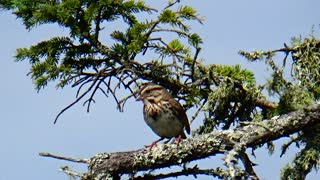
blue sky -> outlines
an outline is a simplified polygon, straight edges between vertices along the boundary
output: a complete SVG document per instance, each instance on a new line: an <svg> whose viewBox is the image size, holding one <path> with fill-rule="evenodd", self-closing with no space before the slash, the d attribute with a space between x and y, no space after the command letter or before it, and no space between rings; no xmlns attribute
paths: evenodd
<svg viewBox="0 0 320 180"><path fill-rule="evenodd" d="M0 91L1 102L0 107L1 119L0 134L1 145L0 152L0 180L31 179L68 179L66 175L58 171L59 167L67 165L76 170L84 170L85 166L38 156L38 152L49 152L67 156L87 158L97 153L134 150L140 148L158 138L143 121L141 102L135 102L132 98L126 105L125 110L122 114L116 110L116 105L111 98L107 99L100 95L96 98L97 103L92 106L90 114L86 113L85 108L78 104L63 114L56 125L53 125L53 121L58 112L74 99L76 89L67 88L57 90L52 83L45 89L37 93L30 79L27 75L30 67L27 62L14 63L15 48L26 47L56 35L67 34L67 30L53 25L41 26L29 32L24 27L21 22L8 12L0 12L0 23L2 27L0 35L0 64L3 68L0 72L2 79ZM245 59L238 55L239 50L267 49L280 48L284 42L289 43L292 36L307 36L311 31L312 25L319 33L320 11L320 1L314 0L305 1L291 0L278 1L274 0L260 2L252 0L238 1L219 1L205 0L201 1L183 0L182 1L195 7L201 15L205 17L204 25L197 25L192 28L201 35L204 41L203 50L200 56L204 59L206 64L240 64L244 67L251 69L256 75L258 82L263 82L267 77L266 69L262 63L248 63ZM268 156L265 146L257 152L257 159L252 160L260 165L256 167L257 174L264 179L278 179L281 167L290 159L296 150L292 148L287 156L279 160L279 145L274 155ZM218 162L222 162L221 157L213 157L205 161L204 166ZM307 179L314 179L320 175L314 173ZM159 4L159 1L153 2L149 0L153 4ZM207 179L201 175L199 179Z"/></svg>

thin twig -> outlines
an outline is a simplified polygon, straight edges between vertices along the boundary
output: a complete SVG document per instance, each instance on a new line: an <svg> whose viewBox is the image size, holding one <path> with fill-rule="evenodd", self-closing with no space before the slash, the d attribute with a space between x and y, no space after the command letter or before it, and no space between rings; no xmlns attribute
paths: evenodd
<svg viewBox="0 0 320 180"><path fill-rule="evenodd" d="M184 56L178 54L164 41L163 41L161 37L157 38L152 38L148 40L151 41L158 41L162 44L170 51L171 55L172 55L178 58L179 61L182 61L179 59L183 59L186 57L182 57ZM160 48L158 44L154 44L155 48L159 48L158 49L162 48L160 45Z"/></svg>
<svg viewBox="0 0 320 180"><path fill-rule="evenodd" d="M92 93L91 94L90 98L86 101L88 102L87 108L87 112L91 111L90 110L91 101L92 102L96 103L95 102L93 98L97 90L100 86L101 82L105 80L103 79L107 78L105 77L101 79L100 79L96 86L95 87Z"/></svg>
<svg viewBox="0 0 320 180"><path fill-rule="evenodd" d="M200 105L202 106L200 106L192 117L190 123L191 125L193 122L196 118L205 105L207 101L207 98L205 98L204 102Z"/></svg>
<svg viewBox="0 0 320 180"><path fill-rule="evenodd" d="M97 43L99 39L99 34L101 29L100 27L101 19L101 15L103 8L103 7L102 5L99 9L97 14L95 18L95 34L94 38Z"/></svg>
<svg viewBox="0 0 320 180"><path fill-rule="evenodd" d="M288 142L287 142L283 145L282 145L280 157L282 157L285 153L289 147L292 143L297 142L298 138L297 136L291 136L291 140Z"/></svg>
<svg viewBox="0 0 320 180"><path fill-rule="evenodd" d="M71 87L74 87L80 84L86 80L92 76L90 76L87 75L77 80L73 83Z"/></svg>
<svg viewBox="0 0 320 180"><path fill-rule="evenodd" d="M285 54L286 54L283 60L283 67L285 67L287 58L290 52L290 51L285 52ZM289 49L289 48L286 43L284 43L284 47L287 49Z"/></svg>
<svg viewBox="0 0 320 180"><path fill-rule="evenodd" d="M159 23L160 23L160 20L157 21L155 21L153 25L144 35L144 36L146 40L145 42L147 45L145 48L144 52L143 53L144 56L149 46L149 43L148 38L149 38L151 34ZM144 48L143 46L142 48Z"/></svg>
<svg viewBox="0 0 320 180"><path fill-rule="evenodd" d="M138 76L133 78L129 81L128 81L127 85L130 87L133 82L134 84L135 82L136 87L138 85L137 80L140 78ZM132 92L131 87L130 89L131 93L133 93L133 90Z"/></svg>
<svg viewBox="0 0 320 180"><path fill-rule="evenodd" d="M192 72L191 73L191 77L193 83L194 81L194 79L195 67L199 53L201 50L201 48L199 47L197 49L196 47L196 51L195 54L191 68Z"/></svg>
<svg viewBox="0 0 320 180"><path fill-rule="evenodd" d="M133 77L133 75L137 75L136 74L133 70L128 68L125 68L120 72L118 74L121 73L120 77L117 76L119 75L116 75L116 77L119 81L116 86L114 90L114 92L116 91L116 87L119 87L120 89L121 84L123 85L125 89L129 89L130 92L133 93L132 88L131 90L130 85L132 82L130 84L128 83L126 84L124 81L128 78L130 77L132 79L128 81L133 81L137 84L136 80L138 79L137 77ZM129 73L131 72L132 74Z"/></svg>
<svg viewBox="0 0 320 180"><path fill-rule="evenodd" d="M101 92L108 98L109 97L107 93L100 87L98 87Z"/></svg>
<svg viewBox="0 0 320 180"><path fill-rule="evenodd" d="M174 5L181 2L179 1L181 0L176 0L176 1L169 3L164 9L164 10L169 8Z"/></svg>
<svg viewBox="0 0 320 180"><path fill-rule="evenodd" d="M102 83L106 86L108 90L107 91L111 93L113 97L117 104L117 108L120 109L119 101L115 94L115 93L111 88L109 84L104 81Z"/></svg>
<svg viewBox="0 0 320 180"><path fill-rule="evenodd" d="M88 79L88 80L82 83L79 87L76 93L76 97L77 99L83 86L92 81L94 81L92 79Z"/></svg>
<svg viewBox="0 0 320 180"><path fill-rule="evenodd" d="M160 33L165 32L170 32L177 33L179 35L183 35L183 37L188 37L189 35L189 34L183 31L176 29L170 29L160 28L156 28L158 29L154 29L153 32L162 32Z"/></svg>
<svg viewBox="0 0 320 180"><path fill-rule="evenodd" d="M121 108L120 111L122 112L124 108L124 106L127 100L132 97L135 96L135 95L139 89L136 90L129 95L125 97L119 101L120 107Z"/></svg>
<svg viewBox="0 0 320 180"><path fill-rule="evenodd" d="M111 84L112 76L109 76L108 83L105 82L104 85L105 83L107 87L108 87L112 86L109 84ZM107 93L111 92L110 91L109 87L107 90Z"/></svg>
<svg viewBox="0 0 320 180"><path fill-rule="evenodd" d="M83 175L84 174L73 171L67 166L64 166L60 168L60 172L61 171L65 173L70 176L70 180L72 176L73 179L76 179L76 177L80 177L80 179Z"/></svg>
<svg viewBox="0 0 320 180"><path fill-rule="evenodd" d="M89 88L74 101L59 112L54 121L54 123L55 125L60 115L62 114L67 110L78 102L89 92L90 92L93 87L96 83L98 79L99 78L96 78Z"/></svg>
<svg viewBox="0 0 320 180"><path fill-rule="evenodd" d="M40 152L39 155L45 157L49 157L57 159L69 161L79 163L84 163L88 164L89 162L89 160L87 159L78 158L74 158L58 155L57 155L45 152Z"/></svg>
<svg viewBox="0 0 320 180"><path fill-rule="evenodd" d="M252 180L259 180L258 176L257 175L254 170L253 166L258 165L254 163L250 160L250 159L246 153L240 153L240 155L239 155L242 162L244 166L245 170L250 176Z"/></svg>

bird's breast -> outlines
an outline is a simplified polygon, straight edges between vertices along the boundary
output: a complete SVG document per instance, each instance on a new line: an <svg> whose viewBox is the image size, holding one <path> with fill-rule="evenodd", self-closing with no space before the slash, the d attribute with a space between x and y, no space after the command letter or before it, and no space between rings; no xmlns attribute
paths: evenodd
<svg viewBox="0 0 320 180"><path fill-rule="evenodd" d="M161 137L164 137L169 138L178 136L183 130L183 125L181 121L175 116L171 110L166 107L165 109L159 107L162 107L156 104L150 105L149 103L149 106L145 106L145 110L147 111L144 111L149 113L144 113L144 119L147 124L155 133Z"/></svg>

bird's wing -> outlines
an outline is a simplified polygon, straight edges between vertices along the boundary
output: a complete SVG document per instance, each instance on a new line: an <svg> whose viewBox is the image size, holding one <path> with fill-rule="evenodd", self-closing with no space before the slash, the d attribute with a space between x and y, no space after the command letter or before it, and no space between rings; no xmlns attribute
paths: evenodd
<svg viewBox="0 0 320 180"><path fill-rule="evenodd" d="M186 114L184 109L181 104L177 101L173 99L172 104L172 108L174 113L177 117L181 117L181 120L185 128L187 133L190 134L190 126L187 115Z"/></svg>

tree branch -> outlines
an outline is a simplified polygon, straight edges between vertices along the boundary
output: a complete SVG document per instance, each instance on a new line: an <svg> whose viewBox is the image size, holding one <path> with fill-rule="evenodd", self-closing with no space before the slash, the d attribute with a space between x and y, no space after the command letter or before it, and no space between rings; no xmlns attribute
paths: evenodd
<svg viewBox="0 0 320 180"><path fill-rule="evenodd" d="M64 160L73 162L82 163L89 163L89 160L88 159L84 159L74 158L62 156L49 153L45 152L42 152L38 154L41 156L46 157L50 157L52 158Z"/></svg>
<svg viewBox="0 0 320 180"><path fill-rule="evenodd" d="M253 166L258 165L254 163L253 163L248 156L247 153L242 153L241 155L240 153L240 158L243 163L245 170L251 177L252 180L259 180L258 176L257 175L254 170Z"/></svg>
<svg viewBox="0 0 320 180"><path fill-rule="evenodd" d="M313 105L306 108L301 109L279 116L259 122L254 122L242 123L236 128L229 130L220 130L211 133L189 138L179 143L179 147L175 144L162 144L157 146L152 149L140 149L132 151L109 153L103 153L95 155L89 160L72 158L46 153L40 153L41 156L50 157L80 163L87 163L89 169L88 173L83 174L82 179L103 179L107 177L119 177L123 174L131 174L136 172L168 167L193 161L224 153L227 155L236 147L242 147L245 149L251 147L255 147L283 137L287 137L292 134L313 126L320 124L320 105ZM247 173L245 176L258 178L255 174L251 166L254 165L245 157L235 156L236 160L239 158L245 163Z"/></svg>
<svg viewBox="0 0 320 180"><path fill-rule="evenodd" d="M177 165L195 160L201 159L231 150L236 143L241 143L247 148L263 144L270 141L281 138L302 130L307 127L320 123L320 105L316 105L303 109L297 110L287 114L257 123L249 123L245 126L240 126L232 130L216 131L212 133L203 135L185 140L180 143L178 148L176 144L165 144L159 145L151 150L147 149L140 149L134 151L98 154L91 158L89 164L89 174L94 177L105 177L111 174L122 174L131 173L139 171L151 170Z"/></svg>

